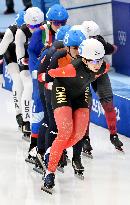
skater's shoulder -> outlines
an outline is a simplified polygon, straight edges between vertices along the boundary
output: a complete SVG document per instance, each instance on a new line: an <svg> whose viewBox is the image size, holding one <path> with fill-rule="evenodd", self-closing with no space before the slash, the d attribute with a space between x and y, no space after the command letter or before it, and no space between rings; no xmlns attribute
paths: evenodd
<svg viewBox="0 0 130 205"><path fill-rule="evenodd" d="M82 65L83 63L82 61L82 57L78 56L76 59L72 60L72 64L74 67L78 67Z"/></svg>

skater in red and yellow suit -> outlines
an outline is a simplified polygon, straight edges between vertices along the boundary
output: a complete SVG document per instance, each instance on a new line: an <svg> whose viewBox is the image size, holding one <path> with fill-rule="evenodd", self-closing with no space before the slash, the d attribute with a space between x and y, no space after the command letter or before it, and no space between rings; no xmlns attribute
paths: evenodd
<svg viewBox="0 0 130 205"><path fill-rule="evenodd" d="M90 96L89 88L89 84L95 80L98 77L108 71L109 66L103 60L105 52L103 45L98 40L94 39L88 39L83 41L79 48L79 55L80 55L77 59L73 60L71 64L61 68L53 69L49 70L48 73L51 77L55 78L54 80L52 92L52 104L54 111L54 115L58 131L57 136L52 145L50 152L46 153L45 158L45 162L49 161L48 164L48 168L44 180L44 185L43 190L51 188L55 185L54 182L55 175L54 174L63 151L63 150L75 145L78 141L82 139L86 132L89 119L89 107L88 109L89 101L89 94Z"/></svg>

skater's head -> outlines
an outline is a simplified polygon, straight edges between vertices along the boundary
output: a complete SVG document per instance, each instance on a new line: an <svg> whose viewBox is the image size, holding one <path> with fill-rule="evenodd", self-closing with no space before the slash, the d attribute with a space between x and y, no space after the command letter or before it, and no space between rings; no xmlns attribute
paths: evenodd
<svg viewBox="0 0 130 205"><path fill-rule="evenodd" d="M56 32L59 27L60 29L60 27L65 25L69 16L67 11L63 6L59 4L56 4L51 7L49 9L46 15L47 20L50 22L51 26L52 29Z"/></svg>
<svg viewBox="0 0 130 205"><path fill-rule="evenodd" d="M79 45L83 42L82 41L86 39L85 35L79 30L72 30L70 29L66 34L63 41L64 45L66 48L66 49L72 58L77 58L78 54L79 55L78 49Z"/></svg>
<svg viewBox="0 0 130 205"><path fill-rule="evenodd" d="M105 53L104 47L102 43L95 39L91 38L92 39L87 39L83 41L79 47L79 54L82 58L82 61L88 66L86 67L90 69L90 70L94 72L98 72L101 66L102 66L103 60Z"/></svg>
<svg viewBox="0 0 130 205"><path fill-rule="evenodd" d="M15 20L15 24L19 27L23 25L25 22L24 21L24 17L26 12L24 11L20 11L16 16Z"/></svg>
<svg viewBox="0 0 130 205"><path fill-rule="evenodd" d="M85 21L81 24L87 32L89 36L89 38L96 37L98 35L100 35L100 29L96 22L92 21Z"/></svg>
<svg viewBox="0 0 130 205"><path fill-rule="evenodd" d="M59 41L63 41L64 38L67 31L68 32L70 30L71 26L69 25L64 25L66 26L61 26L57 31L55 36L55 40Z"/></svg>
<svg viewBox="0 0 130 205"><path fill-rule="evenodd" d="M71 28L71 30L77 31L81 31L84 35L86 38L87 40L89 37L89 35L86 29L81 25L73 25Z"/></svg>
<svg viewBox="0 0 130 205"><path fill-rule="evenodd" d="M24 17L24 20L29 29L33 32L34 31L41 26L44 20L44 13L37 7L30 7L32 8L28 8L26 11L26 13Z"/></svg>

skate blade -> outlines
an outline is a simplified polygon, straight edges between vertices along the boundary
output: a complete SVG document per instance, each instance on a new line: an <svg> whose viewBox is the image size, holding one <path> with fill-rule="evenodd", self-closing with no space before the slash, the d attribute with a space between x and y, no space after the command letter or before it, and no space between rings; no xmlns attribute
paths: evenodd
<svg viewBox="0 0 130 205"><path fill-rule="evenodd" d="M84 180L84 176L83 175L75 174L74 174L76 178L81 179L79 180Z"/></svg>
<svg viewBox="0 0 130 205"><path fill-rule="evenodd" d="M41 159L38 155L37 153L37 157L43 169L43 171L46 171L46 167L42 160Z"/></svg>
<svg viewBox="0 0 130 205"><path fill-rule="evenodd" d="M64 173L64 169L60 167L57 167L57 170L62 173Z"/></svg>
<svg viewBox="0 0 130 205"><path fill-rule="evenodd" d="M38 173L43 175L44 174L44 170L43 172L42 170L35 167L34 166L33 170Z"/></svg>
<svg viewBox="0 0 130 205"><path fill-rule="evenodd" d="M67 163L71 163L71 161L68 157L67 159Z"/></svg>
<svg viewBox="0 0 130 205"><path fill-rule="evenodd" d="M22 132L22 128L18 126L18 131Z"/></svg>
<svg viewBox="0 0 130 205"><path fill-rule="evenodd" d="M51 194L52 195L53 194L53 190L50 188L48 188L43 186L42 185L41 190L46 192L47 193Z"/></svg>
<svg viewBox="0 0 130 205"><path fill-rule="evenodd" d="M120 153L125 154L124 150L122 148L120 149L115 147L117 152Z"/></svg>
<svg viewBox="0 0 130 205"><path fill-rule="evenodd" d="M89 154L82 152L82 155L88 158L93 159L93 156Z"/></svg>
<svg viewBox="0 0 130 205"><path fill-rule="evenodd" d="M26 157L25 161L31 164L35 164L35 160L31 160L27 158Z"/></svg>

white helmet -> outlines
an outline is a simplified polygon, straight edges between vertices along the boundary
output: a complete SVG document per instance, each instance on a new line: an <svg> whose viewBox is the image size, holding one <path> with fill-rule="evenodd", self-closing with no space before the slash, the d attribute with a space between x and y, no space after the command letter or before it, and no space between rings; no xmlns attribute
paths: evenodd
<svg viewBox="0 0 130 205"><path fill-rule="evenodd" d="M98 25L93 21L84 21L81 25L86 29L90 37L91 36L95 36L100 35L100 29Z"/></svg>
<svg viewBox="0 0 130 205"><path fill-rule="evenodd" d="M96 60L99 59L103 58L105 54L105 50L103 44L99 41L95 39L91 38L92 39L87 39L83 41L79 47L78 52L79 50L79 55L85 58L86 59Z"/></svg>
<svg viewBox="0 0 130 205"><path fill-rule="evenodd" d="M75 25L73 26L72 26L70 30L79 30L83 33L87 40L88 37L89 39L89 35L86 29L81 25Z"/></svg>
<svg viewBox="0 0 130 205"><path fill-rule="evenodd" d="M24 20L26 24L32 25L36 25L42 23L44 20L44 13L37 7L31 7L32 8L28 8L26 11L26 14L24 16Z"/></svg>

